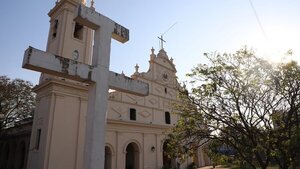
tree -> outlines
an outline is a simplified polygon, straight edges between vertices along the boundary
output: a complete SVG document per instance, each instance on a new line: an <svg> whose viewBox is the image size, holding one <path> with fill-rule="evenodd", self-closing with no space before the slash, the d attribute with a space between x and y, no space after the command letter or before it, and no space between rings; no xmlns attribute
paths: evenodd
<svg viewBox="0 0 300 169"><path fill-rule="evenodd" d="M281 168L288 167L295 162L296 155L299 154L299 149L293 150L299 143L299 134L297 135L295 131L299 131L299 106L300 78L293 79L294 76L300 77L299 66L294 62L287 64L275 65L268 62L255 56L253 52L245 48L238 51L234 54L204 54L210 62L210 65L200 64L187 75L191 78L190 82L192 86L191 91L181 90L180 96L184 103L175 107L183 113L177 125L169 136L170 142L170 146L176 149L180 149L178 145L182 145L187 149L192 151L204 144L215 141L220 142L229 147L235 152L237 157L248 164L253 168L259 167L264 169L269 165L270 161L276 159L279 164L286 163ZM275 125L276 119L280 125ZM284 151L287 147L289 152Z"/></svg>
<svg viewBox="0 0 300 169"><path fill-rule="evenodd" d="M300 93L300 67L296 62L292 61L292 62L286 64L282 64L278 65L273 74L273 78L275 83L277 94L281 99L281 106L273 116L275 127L272 134L273 140L274 153L274 157L277 162L281 168L287 168L290 166L294 168L300 165L299 161L300 157Z"/></svg>
<svg viewBox="0 0 300 169"><path fill-rule="evenodd" d="M12 80L6 76L0 76L0 131L5 128L13 126L18 122L19 122L25 119L32 118L35 105L35 95L32 90L32 85L29 81L25 81L21 79L16 79Z"/></svg>

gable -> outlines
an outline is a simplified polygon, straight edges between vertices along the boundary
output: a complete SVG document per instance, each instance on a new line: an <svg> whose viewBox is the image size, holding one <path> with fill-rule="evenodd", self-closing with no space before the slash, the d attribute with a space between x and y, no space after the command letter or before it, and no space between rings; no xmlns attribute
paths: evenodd
<svg viewBox="0 0 300 169"><path fill-rule="evenodd" d="M176 69L174 64L168 59L164 58L160 58L158 56L155 60L155 63L161 66L162 67L163 67L175 73L176 73Z"/></svg>
<svg viewBox="0 0 300 169"><path fill-rule="evenodd" d="M160 65L169 69L175 73L176 73L176 69L174 64L173 63L173 59L168 57L167 52L163 49L161 49L157 55L157 57L155 57L154 62L155 62Z"/></svg>

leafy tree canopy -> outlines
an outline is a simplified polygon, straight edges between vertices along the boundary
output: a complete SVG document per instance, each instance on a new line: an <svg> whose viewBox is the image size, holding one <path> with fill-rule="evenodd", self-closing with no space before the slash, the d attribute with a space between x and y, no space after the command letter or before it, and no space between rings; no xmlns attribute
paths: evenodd
<svg viewBox="0 0 300 169"><path fill-rule="evenodd" d="M300 86L300 66L295 62L276 64L272 64L258 57L250 50L244 48L233 54L205 54L210 63L208 64L200 64L192 69L191 73L187 75L190 79L191 89L189 93L186 89L181 91L180 96L184 103L175 106L182 114L181 118L169 137L170 154L181 152L192 152L200 146L218 141L217 142L229 147L236 153L236 157L244 161L254 169L257 165L261 168L265 168L269 165L270 161L276 161L281 168L286 168L290 166L296 165L296 159L299 158L299 130Z"/></svg>
<svg viewBox="0 0 300 169"><path fill-rule="evenodd" d="M6 76L0 76L0 131L2 130L1 129L13 126L18 122L19 122L25 119L32 118L33 112L35 105L35 95L32 90L32 85L29 81L25 81L21 79L11 79Z"/></svg>

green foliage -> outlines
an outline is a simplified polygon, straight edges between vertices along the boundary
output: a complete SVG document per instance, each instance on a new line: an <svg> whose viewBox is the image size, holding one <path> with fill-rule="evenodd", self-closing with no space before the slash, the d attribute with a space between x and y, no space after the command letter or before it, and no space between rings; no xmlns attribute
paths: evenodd
<svg viewBox="0 0 300 169"><path fill-rule="evenodd" d="M188 165L187 168L188 169L197 169L197 165L194 163L192 163Z"/></svg>
<svg viewBox="0 0 300 169"><path fill-rule="evenodd" d="M253 169L257 167L266 168L269 164L271 160L275 160L282 168L287 168L297 162L296 157L299 157L299 127L300 123L299 119L300 111L300 67L296 62L292 62L283 64L271 64L264 60L255 56L253 51L244 48L233 54L205 54L211 64L200 64L192 69L191 73L186 75L191 79L190 83L192 87L189 92L187 89L180 89L182 102L183 103L174 107L182 113L177 125L169 136L170 144L176 149L172 155L177 155L183 153L193 153L199 146L203 146L209 142L216 141L224 145L228 146L236 152L236 159L246 164ZM223 157L215 156L219 159L225 160Z"/></svg>
<svg viewBox="0 0 300 169"><path fill-rule="evenodd" d="M207 153L211 160L212 160L213 164L225 165L232 164L234 161L233 157L232 157L228 154L222 154L220 151L220 147L224 147L224 144L221 142L217 140L213 140L209 142L209 145L206 153Z"/></svg>
<svg viewBox="0 0 300 169"><path fill-rule="evenodd" d="M32 91L32 85L30 82L19 79L16 79L12 80L5 76L0 76L0 131L4 128L13 126L17 123L25 119L32 118L33 112L35 105L35 95Z"/></svg>

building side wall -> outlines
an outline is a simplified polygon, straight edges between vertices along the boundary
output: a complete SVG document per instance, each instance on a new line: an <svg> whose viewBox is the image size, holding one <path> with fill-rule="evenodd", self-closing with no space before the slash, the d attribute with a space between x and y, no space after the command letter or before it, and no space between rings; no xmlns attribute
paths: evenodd
<svg viewBox="0 0 300 169"><path fill-rule="evenodd" d="M39 102L36 113L34 117L34 123L32 128L31 143L30 141L28 168L69 169L82 168L82 161L83 157L82 153L83 149L82 139L84 137L82 132L85 130L85 117L87 106L87 88L66 82L63 83L59 81L52 80L36 89ZM37 137L40 129L40 139Z"/></svg>

